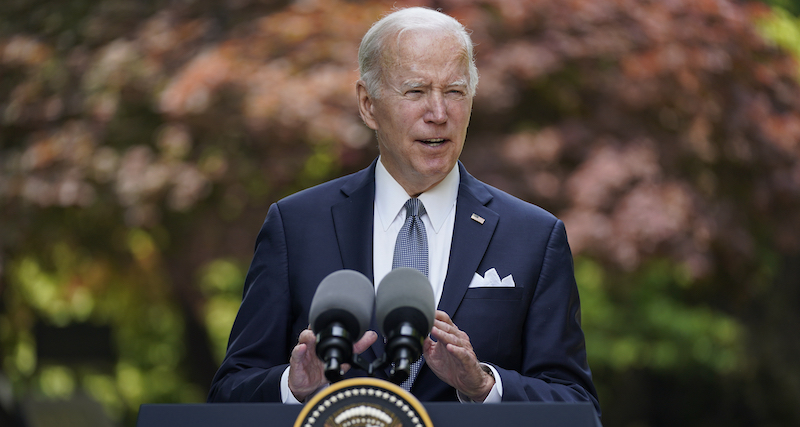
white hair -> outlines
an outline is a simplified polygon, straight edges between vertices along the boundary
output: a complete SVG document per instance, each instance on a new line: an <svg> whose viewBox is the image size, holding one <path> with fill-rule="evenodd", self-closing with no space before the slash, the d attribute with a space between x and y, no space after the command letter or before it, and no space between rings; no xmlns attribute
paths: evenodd
<svg viewBox="0 0 800 427"><path fill-rule="evenodd" d="M465 54L468 64L468 77L467 88L469 97L475 95L479 77L475 61L472 41L468 31L460 22L448 15L434 10L422 7L411 7L397 10L377 21L368 31L362 39L358 53L360 77L364 83L369 94L373 98L379 98L382 75L381 62L385 42L392 36L400 36L403 32L411 30L442 30L452 34L463 44Z"/></svg>

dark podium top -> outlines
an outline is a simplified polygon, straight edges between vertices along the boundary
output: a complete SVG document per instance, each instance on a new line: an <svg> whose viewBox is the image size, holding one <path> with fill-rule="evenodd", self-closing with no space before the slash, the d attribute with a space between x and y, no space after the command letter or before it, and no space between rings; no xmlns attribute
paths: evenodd
<svg viewBox="0 0 800 427"><path fill-rule="evenodd" d="M524 426L547 427L601 427L592 403L560 403L514 402L495 404L463 404L455 402L423 404L435 427L461 426ZM145 404L140 407L137 427L225 427L233 426L246 427L283 426L292 427L303 407L299 405L287 405L276 403L228 403L226 404Z"/></svg>

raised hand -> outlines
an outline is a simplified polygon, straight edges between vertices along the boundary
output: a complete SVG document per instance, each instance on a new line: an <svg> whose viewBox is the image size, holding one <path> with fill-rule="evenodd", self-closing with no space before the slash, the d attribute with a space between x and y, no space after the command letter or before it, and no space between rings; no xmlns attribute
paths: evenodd
<svg viewBox="0 0 800 427"><path fill-rule="evenodd" d="M439 378L473 400L482 402L488 395L495 383L494 378L488 373L484 371L477 359L467 334L459 329L445 312L437 310L431 335L437 341L427 338L424 345L424 352L425 362Z"/></svg>
<svg viewBox="0 0 800 427"><path fill-rule="evenodd" d="M315 348L316 336L310 328L302 331L298 339L298 343L291 352L288 385L295 398L302 403L306 398L328 382L324 374L324 363L317 357ZM373 331L367 331L353 346L354 354L359 354L364 351L376 341L378 335ZM343 371L347 372L350 368L350 364L342 364Z"/></svg>

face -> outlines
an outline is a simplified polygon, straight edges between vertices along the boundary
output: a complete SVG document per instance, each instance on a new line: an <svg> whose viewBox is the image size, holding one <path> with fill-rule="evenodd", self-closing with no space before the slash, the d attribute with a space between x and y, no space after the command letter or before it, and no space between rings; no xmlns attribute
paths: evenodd
<svg viewBox="0 0 800 427"><path fill-rule="evenodd" d="M391 175L401 184L409 195L416 195L438 184L453 168L463 148L472 107L472 97L468 95L468 60L463 46L454 36L430 31L408 31L400 36L399 43L387 40L383 57L383 82L377 99L370 97L363 83L359 82L357 88L360 113L367 126L376 131L382 162Z"/></svg>

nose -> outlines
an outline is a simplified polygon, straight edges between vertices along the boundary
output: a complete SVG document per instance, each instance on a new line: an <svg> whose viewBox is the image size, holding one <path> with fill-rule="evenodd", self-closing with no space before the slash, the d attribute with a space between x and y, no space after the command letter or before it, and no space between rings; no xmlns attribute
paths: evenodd
<svg viewBox="0 0 800 427"><path fill-rule="evenodd" d="M428 104L426 113L424 117L426 122L437 124L444 124L447 120L447 107L444 95L439 91L432 91L428 99Z"/></svg>

